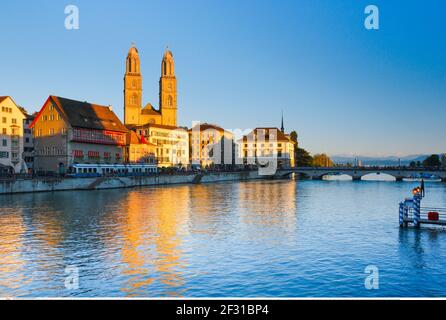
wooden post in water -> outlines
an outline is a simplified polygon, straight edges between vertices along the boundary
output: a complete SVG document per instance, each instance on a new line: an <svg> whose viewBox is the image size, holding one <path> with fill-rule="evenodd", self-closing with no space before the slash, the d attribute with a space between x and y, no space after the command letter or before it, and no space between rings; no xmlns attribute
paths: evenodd
<svg viewBox="0 0 446 320"><path fill-rule="evenodd" d="M420 227L421 204L421 194L418 193L414 195L414 214L413 221L415 229Z"/></svg>
<svg viewBox="0 0 446 320"><path fill-rule="evenodd" d="M399 205L399 223L401 228L404 227L404 204L402 201Z"/></svg>

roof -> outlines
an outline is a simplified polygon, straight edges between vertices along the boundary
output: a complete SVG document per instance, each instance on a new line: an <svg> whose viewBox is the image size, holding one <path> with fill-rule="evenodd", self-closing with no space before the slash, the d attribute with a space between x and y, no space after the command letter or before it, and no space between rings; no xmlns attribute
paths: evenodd
<svg viewBox="0 0 446 320"><path fill-rule="evenodd" d="M149 127L157 128L168 129L172 130L179 129L183 129L183 128L175 126L166 125L158 124L149 124L151 123L143 125L129 126L129 128L138 129L151 128Z"/></svg>
<svg viewBox="0 0 446 320"><path fill-rule="evenodd" d="M290 142L290 139L281 131L278 128L274 127L258 127L260 128L256 128L247 135L243 136L243 141L245 142L247 141L247 137L250 136L254 135L257 136L259 135L259 131L264 130L265 132L265 139L268 140L268 135L270 135L270 131L272 133L277 133L277 141L281 141Z"/></svg>
<svg viewBox="0 0 446 320"><path fill-rule="evenodd" d="M138 50L135 45L132 45L130 49L129 50L128 56L136 55L136 57L139 53Z"/></svg>
<svg viewBox="0 0 446 320"><path fill-rule="evenodd" d="M140 138L136 132L132 130L129 130L131 131L127 134L128 136L128 140L127 140L129 144L144 144L153 146L157 146L156 145L152 143L147 141L142 135L141 138Z"/></svg>
<svg viewBox="0 0 446 320"><path fill-rule="evenodd" d="M204 131L209 129L213 129L219 131L219 132L223 132L226 131L225 129L219 126L212 124L206 123L202 123L204 124L199 124L200 128L200 131ZM191 132L199 125L197 125L190 129L188 130Z"/></svg>
<svg viewBox="0 0 446 320"><path fill-rule="evenodd" d="M161 113L157 110L155 110L153 106L149 103L143 108L141 113L144 115L161 115Z"/></svg>
<svg viewBox="0 0 446 320"><path fill-rule="evenodd" d="M19 110L24 116L25 118L28 114L27 111L22 107L18 105L17 104L13 99L11 96L0 96L0 103L2 102L8 98L13 102L13 103Z"/></svg>
<svg viewBox="0 0 446 320"><path fill-rule="evenodd" d="M55 103L61 112L65 119L69 122L72 127L76 127L99 130L106 130L120 132L128 132L127 128L122 123L110 107L73 100L55 96L50 96L31 125L33 127L50 100Z"/></svg>
<svg viewBox="0 0 446 320"><path fill-rule="evenodd" d="M171 49L170 51L167 47L164 54L164 58L171 57L173 58L173 53L172 55Z"/></svg>

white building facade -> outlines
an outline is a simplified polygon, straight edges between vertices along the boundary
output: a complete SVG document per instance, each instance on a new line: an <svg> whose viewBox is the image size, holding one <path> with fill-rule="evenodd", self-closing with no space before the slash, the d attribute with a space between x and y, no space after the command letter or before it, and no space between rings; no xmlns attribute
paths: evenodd
<svg viewBox="0 0 446 320"><path fill-rule="evenodd" d="M11 97L5 96L0 98L0 173L26 173L27 171L26 165L23 158L24 143L23 136L23 125L25 116Z"/></svg>

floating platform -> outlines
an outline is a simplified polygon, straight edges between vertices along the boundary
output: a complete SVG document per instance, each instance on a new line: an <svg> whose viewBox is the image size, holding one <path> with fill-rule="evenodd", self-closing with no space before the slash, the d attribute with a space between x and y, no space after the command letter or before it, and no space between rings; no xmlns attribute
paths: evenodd
<svg viewBox="0 0 446 320"><path fill-rule="evenodd" d="M446 208L430 207L421 207L421 201L423 197L421 194L415 194L413 198L407 198L402 202L400 203L399 210L399 219L400 227L407 227L412 226L418 228L423 224L434 225L446 226Z"/></svg>

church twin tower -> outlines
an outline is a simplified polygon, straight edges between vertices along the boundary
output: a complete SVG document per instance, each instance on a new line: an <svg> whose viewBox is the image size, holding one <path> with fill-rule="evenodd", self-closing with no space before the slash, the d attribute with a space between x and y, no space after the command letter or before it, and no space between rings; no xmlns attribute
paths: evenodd
<svg viewBox="0 0 446 320"><path fill-rule="evenodd" d="M164 54L161 66L161 76L159 84L159 110L157 110L149 103L142 109L142 77L140 69L140 60L138 51L136 47L132 46L129 51L126 61L126 71L124 79L124 116L126 125L134 125L138 126L150 124L166 125L171 126L177 126L177 84L174 69L175 68L173 56L171 50L166 50Z"/></svg>

